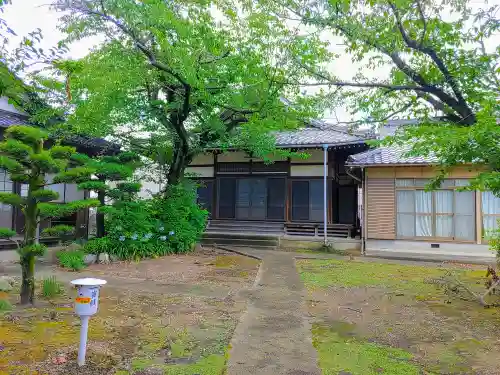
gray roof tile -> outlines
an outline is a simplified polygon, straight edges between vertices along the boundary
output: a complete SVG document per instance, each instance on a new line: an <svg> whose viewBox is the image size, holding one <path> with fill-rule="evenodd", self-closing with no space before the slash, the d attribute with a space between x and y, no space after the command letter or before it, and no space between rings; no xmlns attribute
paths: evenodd
<svg viewBox="0 0 500 375"><path fill-rule="evenodd" d="M405 156L405 154L409 149L409 148L394 146L396 147L382 147L374 149L358 154L352 155L348 158L347 165L356 166L369 166L384 165L403 164L426 165L439 162L437 158L432 156L425 157L421 156Z"/></svg>
<svg viewBox="0 0 500 375"><path fill-rule="evenodd" d="M292 131L280 132L275 133L276 140L276 144L281 147L288 146L309 146L327 144L332 145L336 145L354 143L363 143L367 138L357 135L348 134L348 131L343 131L331 129L331 130L312 128L304 128L306 129Z"/></svg>
<svg viewBox="0 0 500 375"><path fill-rule="evenodd" d="M18 125L27 124L27 117L17 113L1 110L0 111L0 127L4 127L5 128L14 125Z"/></svg>

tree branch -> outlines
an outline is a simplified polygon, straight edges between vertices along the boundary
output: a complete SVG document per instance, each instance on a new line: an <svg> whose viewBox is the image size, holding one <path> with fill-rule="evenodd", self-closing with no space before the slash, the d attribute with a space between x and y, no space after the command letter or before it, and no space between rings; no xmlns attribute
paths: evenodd
<svg viewBox="0 0 500 375"><path fill-rule="evenodd" d="M117 27L124 33L131 38L134 43L139 50L147 57L151 65L169 74L178 80L184 86L188 85L187 81L176 72L174 71L164 63L157 61L156 57L153 52L147 47L143 40L136 36L132 30L116 19L103 12L96 11L89 8L75 7L71 7L71 9L75 10L88 15L93 15L101 18L113 24Z"/></svg>
<svg viewBox="0 0 500 375"><path fill-rule="evenodd" d="M457 105L452 105L448 104L458 112L463 117L463 121L469 119L475 121L475 116L469 107L459 88L458 84L444 62L433 48L426 46L410 38L403 26L401 16L398 9L394 3L388 2L393 11L396 21L397 27L406 45L410 48L425 54L429 56L444 76L445 80L452 90L457 100ZM447 100L450 104L451 100Z"/></svg>

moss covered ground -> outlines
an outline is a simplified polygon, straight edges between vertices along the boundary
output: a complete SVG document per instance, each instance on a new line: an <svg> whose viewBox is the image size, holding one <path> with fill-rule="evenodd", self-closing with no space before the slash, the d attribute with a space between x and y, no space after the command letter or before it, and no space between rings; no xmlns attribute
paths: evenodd
<svg viewBox="0 0 500 375"><path fill-rule="evenodd" d="M500 326L500 313L498 308L485 309L476 302L468 300L467 295L449 285L450 275L459 280L476 293L484 291L485 267L465 266L427 266L378 262L360 262L345 260L299 260L296 265L309 293L308 310L313 319L312 332L314 345L318 352L319 363L324 375L349 374L353 375L474 374L499 374L500 360L496 354L497 336ZM498 301L498 296L490 296L490 302Z"/></svg>

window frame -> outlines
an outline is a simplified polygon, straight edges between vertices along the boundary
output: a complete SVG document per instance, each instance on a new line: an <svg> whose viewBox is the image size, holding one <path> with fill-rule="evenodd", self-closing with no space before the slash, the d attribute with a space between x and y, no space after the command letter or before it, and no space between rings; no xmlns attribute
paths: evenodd
<svg viewBox="0 0 500 375"><path fill-rule="evenodd" d="M489 193L494 194L490 191L481 191L480 194L481 206L480 204L481 212L481 242L483 243L487 243L488 241L488 237L487 239L488 234L486 231L484 226L485 218L486 217L490 218L491 217L496 218L496 220L497 224L499 219L500 221L500 212L496 214L493 214L485 213L483 209L483 202L484 198L483 194L485 193ZM496 197L498 199L500 199L500 198Z"/></svg>
<svg viewBox="0 0 500 375"><path fill-rule="evenodd" d="M472 239L457 238L455 234L456 228L456 217L460 216L456 211L456 194L460 188L468 185L468 180L463 178L444 179L440 187L435 190L428 191L431 195L431 213L424 213L416 212L416 200L415 193L418 191L426 191L425 187L431 180L424 178L395 178L394 210L395 214L395 229L396 239L403 239L422 240L426 241L433 240L447 242L452 242L475 243L477 235L476 220L478 209L476 199L476 192L473 192L472 200L473 206L472 216L474 225L473 229L474 235ZM398 233L398 214L413 215L414 219L413 236L403 236ZM449 191L453 192L452 199L452 212L437 212L436 195L440 191ZM414 191L414 197L413 212L401 211L398 210L398 191ZM450 237L445 237L437 236L437 217L452 217L452 229L453 235ZM431 236L417 236L417 216L431 216ZM406 184L398 184L398 181L406 181Z"/></svg>

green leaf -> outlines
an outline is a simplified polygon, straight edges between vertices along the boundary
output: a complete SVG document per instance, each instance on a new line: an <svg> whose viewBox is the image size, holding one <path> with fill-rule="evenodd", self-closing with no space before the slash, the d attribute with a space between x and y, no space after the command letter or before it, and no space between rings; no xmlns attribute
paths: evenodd
<svg viewBox="0 0 500 375"><path fill-rule="evenodd" d="M75 229L74 227L68 225L60 224L61 225L57 225L47 228L46 228L42 231L42 235L48 237L52 236L53 237L57 237L65 235L70 235L74 233Z"/></svg>
<svg viewBox="0 0 500 375"><path fill-rule="evenodd" d="M0 152L1 152L15 159L21 159L21 160L25 159L29 156L32 151L32 147L20 141L13 139L8 139L5 141L0 143Z"/></svg>
<svg viewBox="0 0 500 375"><path fill-rule="evenodd" d="M53 203L39 203L38 205L39 213L42 218L55 218L67 216L76 212L80 210L99 206L100 202L96 199L86 199L63 204Z"/></svg>
<svg viewBox="0 0 500 375"><path fill-rule="evenodd" d="M86 180L90 179L91 175L95 173L95 169L84 166L79 167L75 167L68 170L60 173L54 176L53 183L76 183L83 182Z"/></svg>
<svg viewBox="0 0 500 375"><path fill-rule="evenodd" d="M32 196L40 202L48 202L53 200L57 200L59 197L59 193L48 189L41 189L33 191Z"/></svg>
<svg viewBox="0 0 500 375"><path fill-rule="evenodd" d="M25 203L25 199L20 196L19 195L14 193L0 192L0 202L6 204L8 204L14 206L19 206Z"/></svg>
<svg viewBox="0 0 500 375"><path fill-rule="evenodd" d="M16 231L13 230L8 228L1 228L0 226L0 238L3 239L9 239L17 235Z"/></svg>
<svg viewBox="0 0 500 375"><path fill-rule="evenodd" d="M76 150L75 148L70 146L66 146L56 145L51 148L49 152L53 159L62 159L67 160L71 158L73 154L75 154Z"/></svg>
<svg viewBox="0 0 500 375"><path fill-rule="evenodd" d="M35 146L40 145L44 141L48 139L48 133L43 130L36 127L20 125L16 125L8 128L5 132L5 138L10 139L14 139L30 145Z"/></svg>
<svg viewBox="0 0 500 375"><path fill-rule="evenodd" d="M87 181L85 182L79 183L77 187L78 187L79 190L93 190L97 191L101 190L105 190L109 189L105 182L97 181Z"/></svg>

